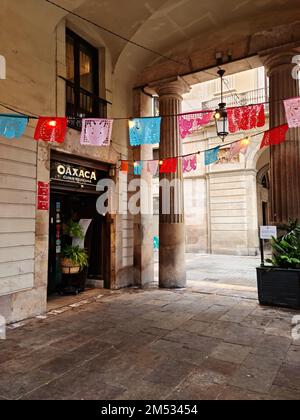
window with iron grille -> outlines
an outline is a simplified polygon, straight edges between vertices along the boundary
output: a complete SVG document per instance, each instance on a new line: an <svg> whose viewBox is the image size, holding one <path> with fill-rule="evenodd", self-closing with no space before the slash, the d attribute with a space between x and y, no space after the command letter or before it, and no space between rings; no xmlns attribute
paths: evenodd
<svg viewBox="0 0 300 420"><path fill-rule="evenodd" d="M91 117L98 118L105 118L107 115L107 102L99 97L99 59L98 50L69 29L67 29L66 38L66 57L67 67L66 90L66 113L69 118L69 125L73 128L81 129L81 123L80 118L87 118Z"/></svg>

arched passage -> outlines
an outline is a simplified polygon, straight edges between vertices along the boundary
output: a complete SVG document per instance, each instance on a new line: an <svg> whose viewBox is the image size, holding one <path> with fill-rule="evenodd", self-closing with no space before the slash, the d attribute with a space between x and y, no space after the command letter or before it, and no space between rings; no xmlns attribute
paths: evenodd
<svg viewBox="0 0 300 420"><path fill-rule="evenodd" d="M258 216L258 225L260 226L264 225L268 225L270 220L269 216L270 196L269 198L270 182L269 178L270 164L270 154L267 148L261 155L258 160L256 165L257 169L257 194Z"/></svg>

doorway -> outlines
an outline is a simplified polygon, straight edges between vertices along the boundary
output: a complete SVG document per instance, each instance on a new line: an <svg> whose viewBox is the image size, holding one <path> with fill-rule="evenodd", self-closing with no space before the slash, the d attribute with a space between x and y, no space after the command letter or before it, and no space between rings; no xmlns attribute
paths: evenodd
<svg viewBox="0 0 300 420"><path fill-rule="evenodd" d="M62 289L64 277L61 267L61 259L64 248L68 245L72 245L72 239L66 233L65 227L71 222L80 223L83 228L84 238L80 247L86 250L88 257L88 266L82 274L82 279L87 288L110 288L110 255L111 251L110 240L110 224L107 216L97 212L96 204L99 197L96 188L98 181L108 176L108 172L104 171L105 167L98 163L91 161L83 161L77 158L54 155L51 160L50 218L49 225L49 258L48 281L48 296L54 295Z"/></svg>
<svg viewBox="0 0 300 420"><path fill-rule="evenodd" d="M97 196L88 194L60 192L54 190L51 194L50 225L49 240L49 248L50 252L49 259L49 270L48 293L54 293L58 288L62 280L62 275L60 267L60 262L62 250L66 243L63 227L71 220L75 222L80 222L80 220L89 220L91 221L85 236L84 246L88 253L89 265L87 271L87 284L99 287L104 287L105 275L105 264L107 251L106 222L106 217L97 213L96 208L96 204Z"/></svg>
<svg viewBox="0 0 300 420"><path fill-rule="evenodd" d="M269 220L268 213L268 204L267 202L263 202L262 205L263 224L263 226L267 226L269 223L268 218Z"/></svg>

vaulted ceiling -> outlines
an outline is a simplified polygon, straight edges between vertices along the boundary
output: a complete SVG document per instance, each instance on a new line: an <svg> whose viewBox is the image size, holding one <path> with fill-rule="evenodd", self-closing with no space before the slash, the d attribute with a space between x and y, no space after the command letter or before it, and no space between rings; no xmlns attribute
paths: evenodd
<svg viewBox="0 0 300 420"><path fill-rule="evenodd" d="M183 54L187 55L197 49L204 48L213 40L217 38L230 42L236 37L247 35L282 24L286 24L300 19L300 11L299 0L157 0L53 0L59 4L131 40L163 54ZM153 54L130 44L102 31L102 37L111 54L114 68L121 66L122 70L135 74L146 66L154 63L161 58Z"/></svg>

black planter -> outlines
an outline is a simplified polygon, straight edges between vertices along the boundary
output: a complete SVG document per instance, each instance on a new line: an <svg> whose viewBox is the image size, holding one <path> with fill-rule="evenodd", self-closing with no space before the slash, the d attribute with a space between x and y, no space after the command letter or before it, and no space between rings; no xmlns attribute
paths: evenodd
<svg viewBox="0 0 300 420"><path fill-rule="evenodd" d="M76 295L80 293L85 291L86 284L87 278L87 269L85 269L80 272L76 274L62 274L62 282L59 288L58 292L63 295Z"/></svg>
<svg viewBox="0 0 300 420"><path fill-rule="evenodd" d="M269 267L257 268L257 275L258 287L259 301L261 305L283 307L293 309L300 309L300 269L284 269Z"/></svg>

